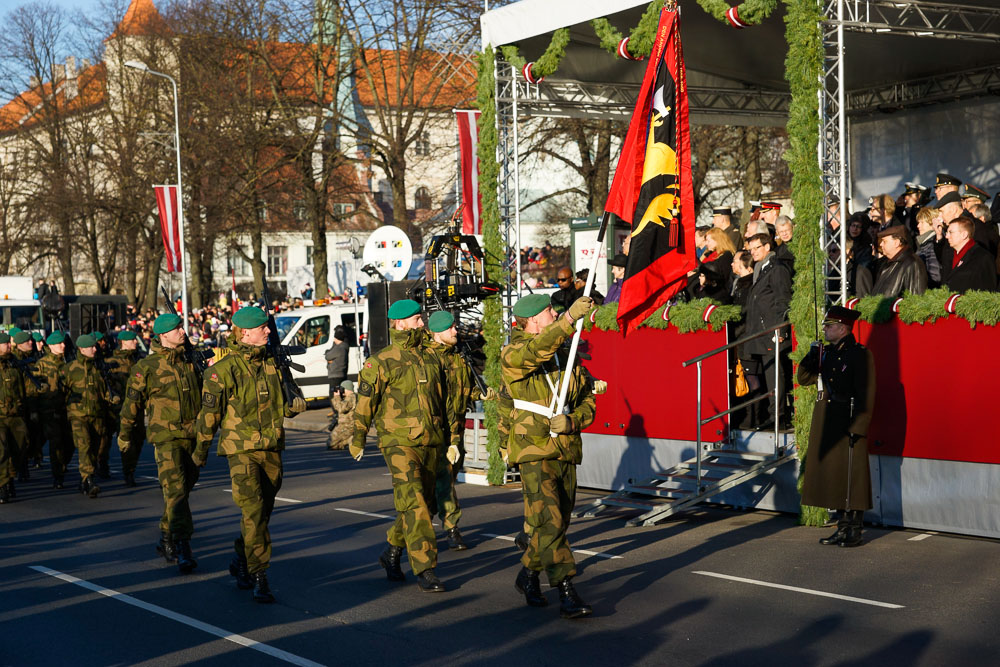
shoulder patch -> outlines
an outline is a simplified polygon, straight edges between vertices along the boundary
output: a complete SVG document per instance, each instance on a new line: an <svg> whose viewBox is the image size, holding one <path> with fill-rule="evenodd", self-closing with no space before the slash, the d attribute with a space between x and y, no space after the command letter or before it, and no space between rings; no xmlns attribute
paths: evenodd
<svg viewBox="0 0 1000 667"><path fill-rule="evenodd" d="M203 392L202 396L202 400L203 406L210 408L214 408L217 403L217 396L209 392Z"/></svg>
<svg viewBox="0 0 1000 667"><path fill-rule="evenodd" d="M358 393L366 397L370 397L372 393L372 385L366 381L362 380L359 386Z"/></svg>
<svg viewBox="0 0 1000 667"><path fill-rule="evenodd" d="M136 378L141 379L142 379L143 376L141 372L136 372L135 375Z"/></svg>
<svg viewBox="0 0 1000 667"><path fill-rule="evenodd" d="M365 363L365 367L370 369L371 367L372 369L372 365L370 361L368 361Z"/></svg>
<svg viewBox="0 0 1000 667"><path fill-rule="evenodd" d="M218 381L218 374L213 372L212 374L211 372L210 378L215 381Z"/></svg>

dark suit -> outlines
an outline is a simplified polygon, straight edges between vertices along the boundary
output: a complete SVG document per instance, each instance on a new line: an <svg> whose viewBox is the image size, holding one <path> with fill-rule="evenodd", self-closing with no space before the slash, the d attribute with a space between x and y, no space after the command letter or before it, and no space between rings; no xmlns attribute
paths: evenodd
<svg viewBox="0 0 1000 667"><path fill-rule="evenodd" d="M950 247L946 264L942 265L942 282L953 292L963 294L969 290L996 291L997 280L995 259L984 248L977 244L973 244L962 257L957 267L952 267L954 252Z"/></svg>
<svg viewBox="0 0 1000 667"><path fill-rule="evenodd" d="M787 267L771 252L755 269L755 275L747 300L745 335L763 332L781 323L787 319L791 296L791 278ZM786 353L790 346L790 336L786 327L778 332L785 339L780 344L781 353L779 357L782 368L780 382L775 387L775 348L772 334L764 335L741 345L740 358L747 372L762 375L768 392L776 389L780 416L785 412L784 399L790 377L790 362ZM774 397L769 400L768 418L774 418Z"/></svg>

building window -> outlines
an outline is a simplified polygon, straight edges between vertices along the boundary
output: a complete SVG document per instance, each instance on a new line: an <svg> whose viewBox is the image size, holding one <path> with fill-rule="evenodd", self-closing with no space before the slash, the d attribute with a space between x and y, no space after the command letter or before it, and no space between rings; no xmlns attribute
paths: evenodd
<svg viewBox="0 0 1000 667"><path fill-rule="evenodd" d="M314 245L307 245L305 249L306 249L306 259L305 264L310 267L313 263L313 256Z"/></svg>
<svg viewBox="0 0 1000 667"><path fill-rule="evenodd" d="M352 213L355 209L355 205L352 203L334 203L332 206L333 215L342 217L346 216Z"/></svg>
<svg viewBox="0 0 1000 667"><path fill-rule="evenodd" d="M416 188L414 197L415 199L415 209L431 209L431 199L430 194L427 188L423 186Z"/></svg>
<svg viewBox="0 0 1000 667"><path fill-rule="evenodd" d="M256 212L258 221L263 222L267 221L268 217L268 208L266 203L261 201L256 202Z"/></svg>
<svg viewBox="0 0 1000 667"><path fill-rule="evenodd" d="M288 266L287 251L287 246L267 246L267 267L269 276L282 276L286 275Z"/></svg>
<svg viewBox="0 0 1000 667"><path fill-rule="evenodd" d="M430 138L428 132L424 131L420 135L415 142L415 152L417 156L428 156L430 153Z"/></svg>
<svg viewBox="0 0 1000 667"><path fill-rule="evenodd" d="M297 200L293 206L293 216L296 221L303 222L308 219L308 209L305 202L302 200Z"/></svg>
<svg viewBox="0 0 1000 667"><path fill-rule="evenodd" d="M243 257L238 250L232 248L227 251L227 273L242 277L251 275L251 271L249 263Z"/></svg>

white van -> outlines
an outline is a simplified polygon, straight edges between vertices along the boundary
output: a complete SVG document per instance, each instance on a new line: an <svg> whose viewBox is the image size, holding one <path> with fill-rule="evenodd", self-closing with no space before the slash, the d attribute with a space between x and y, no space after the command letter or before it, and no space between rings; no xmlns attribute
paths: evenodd
<svg viewBox="0 0 1000 667"><path fill-rule="evenodd" d="M356 331L360 328L363 336L367 334L367 303L358 304L359 327L355 325L355 308L353 303L340 303L336 304L302 308L275 314L275 322L283 345L305 347L306 354L293 356L292 360L304 366L305 372L292 371L293 377L307 399L327 398L329 394L325 353L331 346L333 330L339 325L343 325L348 333L349 355L348 376L353 379L357 376L362 359L357 343Z"/></svg>

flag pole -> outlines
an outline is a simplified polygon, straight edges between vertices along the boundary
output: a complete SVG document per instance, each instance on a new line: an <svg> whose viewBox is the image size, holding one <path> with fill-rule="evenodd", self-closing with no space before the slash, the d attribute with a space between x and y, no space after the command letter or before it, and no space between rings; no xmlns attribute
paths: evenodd
<svg viewBox="0 0 1000 667"><path fill-rule="evenodd" d="M560 387L559 395L555 414L562 414L567 399L569 384L575 360L584 323L584 317L576 322L576 330L572 339L569 355ZM604 211L590 267L584 291L582 296L590 296L593 288L600 256L603 246L607 228L611 213ZM556 435L550 432L550 436L554 437Z"/></svg>

